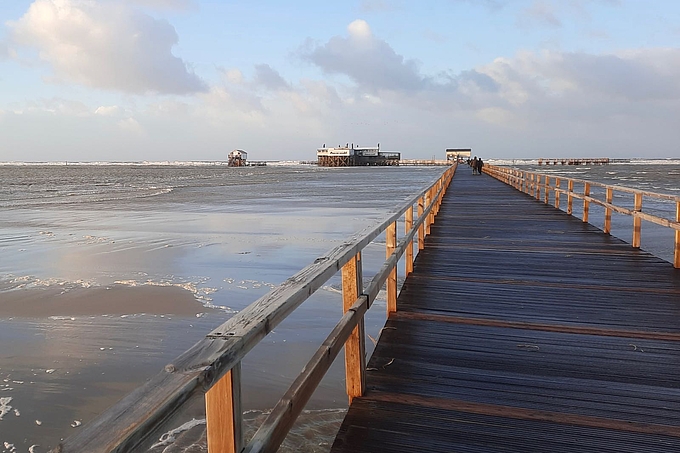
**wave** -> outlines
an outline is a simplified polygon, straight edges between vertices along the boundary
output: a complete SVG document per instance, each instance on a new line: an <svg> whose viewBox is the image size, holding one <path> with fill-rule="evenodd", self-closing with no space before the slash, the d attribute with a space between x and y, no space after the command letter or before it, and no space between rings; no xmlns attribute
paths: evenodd
<svg viewBox="0 0 680 453"><path fill-rule="evenodd" d="M40 161L28 162L12 161L0 162L0 166L124 166L177 166L194 167L227 166L228 161L171 161L166 161L70 161ZM289 166L310 165L310 162L316 161L294 160L264 160L256 162L264 162L269 166Z"/></svg>
<svg viewBox="0 0 680 453"><path fill-rule="evenodd" d="M610 165L680 165L680 159L676 158L630 158L626 159L622 158L611 158L609 164ZM486 160L486 162L493 165L503 166L526 165L538 165L538 158L499 159L490 158ZM562 165L557 165L556 167L562 167ZM553 166L545 166L546 168Z"/></svg>

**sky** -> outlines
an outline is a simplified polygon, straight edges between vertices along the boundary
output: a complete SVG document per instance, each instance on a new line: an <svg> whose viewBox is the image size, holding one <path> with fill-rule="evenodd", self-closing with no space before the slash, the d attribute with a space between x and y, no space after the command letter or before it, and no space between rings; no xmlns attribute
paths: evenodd
<svg viewBox="0 0 680 453"><path fill-rule="evenodd" d="M1 0L0 5L0 161L224 161L231 149L246 149L250 160L315 160L317 147L352 144L401 152L404 159L444 159L446 148L470 148L484 158L595 157L630 158L680 158L680 3L676 0L404 0L290 1L119 0Z"/></svg>

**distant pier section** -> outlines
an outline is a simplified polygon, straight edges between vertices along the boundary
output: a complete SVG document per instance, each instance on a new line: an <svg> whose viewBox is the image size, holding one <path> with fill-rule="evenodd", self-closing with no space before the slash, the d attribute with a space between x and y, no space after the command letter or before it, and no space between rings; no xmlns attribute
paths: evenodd
<svg viewBox="0 0 680 453"><path fill-rule="evenodd" d="M371 166L398 166L402 155L398 152L384 152L380 151L380 144L375 147L356 147L352 144L347 143L345 147L340 146L336 147L328 147L324 144L322 148L317 148L317 166L332 167Z"/></svg>
<svg viewBox="0 0 680 453"><path fill-rule="evenodd" d="M566 165L605 165L610 163L610 158L543 158L538 158L538 166L545 165L559 165L557 164Z"/></svg>

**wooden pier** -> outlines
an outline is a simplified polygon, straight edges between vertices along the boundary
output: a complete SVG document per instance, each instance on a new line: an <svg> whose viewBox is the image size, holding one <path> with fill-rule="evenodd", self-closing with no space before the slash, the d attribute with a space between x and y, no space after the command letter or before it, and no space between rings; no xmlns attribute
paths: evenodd
<svg viewBox="0 0 680 453"><path fill-rule="evenodd" d="M680 452L680 271L673 266L543 202L539 193L525 194L486 175L476 176L460 170L453 180L412 273L406 278L395 312L391 313L367 368L365 394L354 399L331 452L529 452Z"/></svg>
<svg viewBox="0 0 680 453"><path fill-rule="evenodd" d="M538 158L538 166L545 165L559 165L557 164L566 165L605 165L610 163L610 158Z"/></svg>

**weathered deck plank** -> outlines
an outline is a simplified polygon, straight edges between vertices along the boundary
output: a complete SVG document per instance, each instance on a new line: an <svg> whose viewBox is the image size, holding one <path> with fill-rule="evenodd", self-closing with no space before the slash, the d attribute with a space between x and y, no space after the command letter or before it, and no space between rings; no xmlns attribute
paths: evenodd
<svg viewBox="0 0 680 453"><path fill-rule="evenodd" d="M331 452L400 452L409 451L514 452L537 451L582 452L680 452L680 274L671 264L604 234L596 228L485 176L472 176L462 168L454 178L425 247L417 257L414 272L407 278L398 302L398 312L391 315L368 366L366 396L354 399Z"/></svg>

